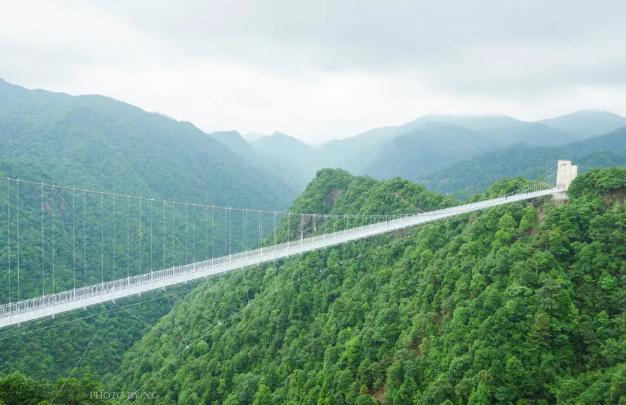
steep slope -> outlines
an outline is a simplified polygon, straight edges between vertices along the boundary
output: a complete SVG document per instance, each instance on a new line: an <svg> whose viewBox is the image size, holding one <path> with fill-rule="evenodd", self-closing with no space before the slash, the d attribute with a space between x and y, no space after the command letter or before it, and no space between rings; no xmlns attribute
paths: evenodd
<svg viewBox="0 0 626 405"><path fill-rule="evenodd" d="M275 154L269 154L261 149L256 149L249 143L236 131L209 133L210 136L228 147L232 152L252 166L256 167L272 175L297 192L302 191L310 179L302 168L295 166L282 157Z"/></svg>
<svg viewBox="0 0 626 405"><path fill-rule="evenodd" d="M557 118L553 121L530 122L499 115L475 116L427 115L401 125L376 128L348 138L330 141L314 149L292 137L279 133L258 139L252 143L256 149L277 158L288 159L292 166L301 169L308 181L319 168L341 168L356 174L366 174L381 178L400 176L414 180L422 180L429 173L496 148L522 143L532 146L558 146L582 140L607 128L614 130L621 117L610 113L596 114L575 113L570 116Z"/></svg>
<svg viewBox="0 0 626 405"><path fill-rule="evenodd" d="M467 197L484 190L495 181L502 178L517 176L522 176L528 178L535 178L554 169L555 162L559 159L573 159L582 172L595 167L626 166L626 128L622 128L607 134L594 137L581 141L561 146L547 147L522 145L515 145L478 155L466 161L458 163L429 175L419 176L418 181L424 182L431 190Z"/></svg>
<svg viewBox="0 0 626 405"><path fill-rule="evenodd" d="M221 131L219 132L213 132L208 134L209 136L227 146L232 152L246 160L254 160L258 158L257 154L254 149L243 137L238 131Z"/></svg>
<svg viewBox="0 0 626 405"><path fill-rule="evenodd" d="M446 167L493 148L493 143L488 137L459 126L435 122L422 124L418 129L399 135L385 145L378 154L377 159L364 169L364 173L379 178L388 178L396 176L412 180Z"/></svg>
<svg viewBox="0 0 626 405"><path fill-rule="evenodd" d="M372 175L379 178L386 178L400 176L410 179L418 179L435 170L497 147L502 147L522 142L531 145L559 145L582 139L584 135L572 134L539 123L522 121L506 116L470 116L428 115L402 125L377 128L350 138L333 141L321 146L318 150L318 162L324 167L336 167L346 169L354 173Z"/></svg>
<svg viewBox="0 0 626 405"><path fill-rule="evenodd" d="M590 110L582 110L561 116L541 121L541 123L553 128L570 133L586 136L598 135L610 132L622 127L626 126L626 118L614 113L608 111Z"/></svg>
<svg viewBox="0 0 626 405"><path fill-rule="evenodd" d="M401 125L375 128L351 137L328 142L320 146L317 151L319 161L321 167L334 168L342 168L351 172L359 174L364 173L365 169L373 162L380 153L381 149L389 142L399 135L410 131L420 126L420 122L412 121Z"/></svg>
<svg viewBox="0 0 626 405"><path fill-rule="evenodd" d="M316 154L313 147L291 136L277 132L276 131L274 134L260 138L251 144L254 148L268 155L280 158L285 160L291 164L308 172L314 173L318 166Z"/></svg>
<svg viewBox="0 0 626 405"><path fill-rule="evenodd" d="M206 283L172 311L126 355L116 389L155 391L161 402L199 403L218 402L231 403L438 403L547 402L618 403L626 399L625 317L626 209L622 198L626 185L626 170L611 169L582 175L573 183L570 204L556 206L550 201L514 204L395 234L312 253L277 264L220 277ZM406 210L408 206L385 204L402 193L402 199L429 209L451 203L403 180L376 182L366 178L353 178L341 171L322 171L292 208L324 209L337 213ZM520 185L521 180L498 183L489 193L503 192ZM364 195L353 190L373 190Z"/></svg>
<svg viewBox="0 0 626 405"><path fill-rule="evenodd" d="M103 188L107 190L182 200L215 203L221 205L283 207L292 196L290 189L271 176L254 168L236 156L226 147L205 134L189 123L180 122L155 113L148 113L136 107L102 96L72 96L38 90L28 90L0 80L0 153L6 160L30 167L33 172L61 184Z"/></svg>
<svg viewBox="0 0 626 405"><path fill-rule="evenodd" d="M500 146L503 146L522 142L531 145L555 145L569 143L584 138L584 136L572 134L556 129L550 127L541 123L522 121L506 116L458 116L433 115L420 118L420 122L441 122L461 126L479 133L490 138L492 142Z"/></svg>
<svg viewBox="0 0 626 405"><path fill-rule="evenodd" d="M72 96L40 90L29 90L0 80L0 175L69 186L76 186L152 198L273 209L285 207L293 194L291 189L271 175L248 164L224 146L190 124L173 120L106 97L96 96ZM150 295L63 316L54 321L43 321L22 326L19 331L9 329L0 331L0 371L22 370L34 376L52 378L67 373L77 362L92 336L97 332L91 348L98 355L86 358L82 364L99 378L113 371L119 362L122 353L171 307L172 302L189 290L185 287L170 291L171 296ZM72 288L72 217L67 213L72 204L72 193L47 189L45 198L54 198L57 215L54 220L46 219L46 243L50 243L51 229L55 232L56 249L53 254L50 244L41 250L37 248L41 235L40 222L39 187L21 186L21 239L27 249L22 255L21 297L31 297L42 293L42 278L50 290L50 271L41 277L44 266L56 263L57 290ZM93 270L101 265L110 279L126 276L128 267L134 274L147 271L152 253L147 233L153 213L144 200L143 212L135 205L128 207L136 214L129 219L119 214L103 216L94 200L85 212L88 225L84 253L76 261L88 263L90 272L87 282L97 282L101 279ZM15 232L7 232L7 222L15 230L15 186L12 190L11 217L6 216L7 189L3 180L0 195L2 211L0 250L0 303L8 302L7 234L12 234L15 247ZM171 237L171 258L181 265L188 258L185 239ZM113 229L126 240L126 226L132 230L133 256L127 253L125 243L110 242ZM167 214L177 224L187 224L187 212L173 210ZM154 257L163 257L163 237L155 232ZM203 257L204 248L195 243L189 251L193 257ZM224 231L217 223L214 241L219 247ZM101 253L101 241L106 242L113 257ZM202 220L190 210L190 225ZM129 322L136 313L145 323ZM127 304L133 307L124 311L118 307ZM11 255L11 265L16 266L15 255ZM110 209L111 199L103 201ZM143 240L142 252L137 246ZM15 287L15 271L11 276Z"/></svg>

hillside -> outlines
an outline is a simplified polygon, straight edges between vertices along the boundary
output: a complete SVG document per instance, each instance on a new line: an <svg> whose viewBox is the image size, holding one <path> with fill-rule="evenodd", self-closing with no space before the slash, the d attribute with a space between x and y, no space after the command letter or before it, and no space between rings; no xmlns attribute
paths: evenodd
<svg viewBox="0 0 626 405"><path fill-rule="evenodd" d="M387 139L385 143L376 146L375 156L370 162L366 162L360 172L379 178L388 178L398 176L415 181L431 180L429 176L435 172L447 169L461 162L500 148L523 142L532 146L552 146L570 143L585 137L584 136L565 132L552 128L541 123L520 121L506 116L459 116L431 115L420 118L404 126L411 129ZM509 177L519 175L516 171L509 171L501 177ZM494 180L490 178L484 184L491 184Z"/></svg>
<svg viewBox="0 0 626 405"><path fill-rule="evenodd" d="M561 116L541 121L544 125L566 132L587 136L597 135L610 132L622 127L626 126L626 118L614 113L608 111L590 110L582 110Z"/></svg>
<svg viewBox="0 0 626 405"><path fill-rule="evenodd" d="M401 125L376 128L351 137L331 141L314 149L290 137L278 134L255 141L253 145L260 151L278 156L288 156L294 167L299 167L312 177L315 170L322 168L341 168L356 174L365 174L380 178L389 178L397 176L412 180L421 179L427 174L484 152L522 142L531 145L561 145L586 138L584 134L572 133L551 127L539 122L527 122L504 116L466 116L428 115Z"/></svg>
<svg viewBox="0 0 626 405"><path fill-rule="evenodd" d="M265 151L263 145L257 149L242 137L242 135L235 131L228 131L224 132L215 132L208 134L213 138L226 146L236 155L241 158L248 164L270 174L288 186L293 190L298 191L304 189L310 178L304 169L289 162L289 159L283 156L289 156L288 153L282 154L269 153Z"/></svg>
<svg viewBox="0 0 626 405"><path fill-rule="evenodd" d="M519 120L506 116L492 115L494 116L463 116L431 115L420 118L420 122L441 122L461 126L489 137L491 141L500 146L503 146L521 142L531 145L555 145L568 143L577 140L583 139L585 136L570 133L550 127L539 122L531 122Z"/></svg>
<svg viewBox="0 0 626 405"><path fill-rule="evenodd" d="M494 144L489 138L466 128L444 123L433 122L421 125L418 129L399 135L387 143L380 151L377 158L364 169L364 173L379 178L390 178L396 176L411 180L434 172L493 148Z"/></svg>
<svg viewBox="0 0 626 405"><path fill-rule="evenodd" d="M285 185L271 176L249 165L223 145L205 134L189 123L177 121L156 113L149 113L131 105L102 96L72 96L40 90L29 90L0 80L0 154L4 157L2 162L27 167L30 173L4 173L32 179L51 179L58 184L71 185L180 200L215 203L219 205L250 206L270 208L284 207L293 196L293 192Z"/></svg>
<svg viewBox="0 0 626 405"><path fill-rule="evenodd" d="M0 80L0 175L69 186L75 186L152 198L224 205L279 209L286 206L293 195L292 189L270 174L248 164L223 145L188 123L181 122L102 96L72 96L40 90L29 90ZM67 373L76 364L90 337L89 331L100 330L91 348L101 355L87 358L84 366L100 378L116 369L124 351L170 308L173 302L189 290L184 287L171 290L170 296L146 296L150 303L134 298L124 302L132 306L125 312L114 303L62 316L58 320L37 322L22 326L18 332L9 329L0 331L0 372L19 370L36 377L54 378ZM56 260L58 289L72 288L72 235L68 211L72 204L72 193L46 189L47 204L54 197L57 214L54 221L46 219L46 258L39 249L40 217L39 188L25 185L21 187L21 240L29 246L23 253L21 290L23 298L42 294L41 269ZM146 233L150 223L146 204L139 216L136 204L128 208L136 214L129 219L121 215L118 202L118 215L101 217L98 202L89 195L86 218L89 225L86 240L85 256L80 255L76 261L89 263L87 282L97 282L100 278L94 270L106 259L107 277L126 277L128 267L135 274L146 271L152 256ZM4 268L8 260L6 246L7 225L6 208L2 208L0 262ZM186 260L185 239L170 240L173 253L169 256L179 264ZM8 271L0 273L0 303L8 302ZM163 235L154 232L155 257L163 257ZM126 226L136 255L127 258L126 244L118 242L126 239ZM113 257L100 256L100 230ZM187 224L184 210L170 214L177 224ZM215 244L222 247L223 230L218 223L215 228ZM204 249L197 244L190 249L193 257L204 257ZM56 251L53 259L49 240L52 229L56 235ZM7 198L5 181L0 191L0 204L5 207ZM139 314L145 323L129 322L129 314ZM49 268L43 283L51 288ZM118 233L117 244L111 242L113 230ZM11 228L16 229L15 215L12 211ZM197 214L189 224L203 220ZM138 241L143 240L143 250L138 252ZM13 193L11 211L16 209ZM110 209L111 199L103 201ZM17 265L13 254L12 265Z"/></svg>
<svg viewBox="0 0 626 405"><path fill-rule="evenodd" d="M426 184L432 190L464 197L468 197L484 190L495 181L502 178L517 176L522 176L526 178L535 178L553 170L556 161L560 159L567 159L575 161L582 173L592 168L619 166L626 166L626 128L621 128L607 134L560 146L530 146L522 144L515 145L480 154L474 157L430 174L418 176L417 180Z"/></svg>
<svg viewBox="0 0 626 405"><path fill-rule="evenodd" d="M274 134L262 137L252 142L251 145L255 149L271 159L276 159L287 162L291 166L297 169L299 185L303 188L310 180L314 175L319 165L315 149L309 145L291 136L276 131ZM300 182L304 177L304 183Z"/></svg>
<svg viewBox="0 0 626 405"><path fill-rule="evenodd" d="M626 399L625 317L626 209L622 198L626 185L626 169L595 170L578 178L572 185L569 204L556 205L549 200L533 203L518 203L386 236L353 243L210 280L194 291L127 353L115 389L155 391L161 401L187 403L377 403L529 403L620 403ZM338 171L323 170L291 209L323 209L329 213L406 211L410 206L430 209L453 202L400 179L380 182ZM520 179L496 183L488 193L499 193L522 183Z"/></svg>
<svg viewBox="0 0 626 405"><path fill-rule="evenodd" d="M420 122L412 121L401 125L375 128L347 138L330 141L320 146L317 150L318 158L322 167L333 168L342 168L351 172L359 174L364 172L367 167L372 164L380 153L381 149L396 137L404 133L410 132L420 126Z"/></svg>

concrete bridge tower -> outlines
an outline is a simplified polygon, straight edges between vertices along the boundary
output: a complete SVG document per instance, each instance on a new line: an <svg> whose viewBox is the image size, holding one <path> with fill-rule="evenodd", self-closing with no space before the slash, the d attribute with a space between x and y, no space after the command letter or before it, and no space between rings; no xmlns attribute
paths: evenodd
<svg viewBox="0 0 626 405"><path fill-rule="evenodd" d="M564 191L567 191L571 183L577 175L577 166L573 165L571 161L567 160L559 160L557 164L557 169L556 186Z"/></svg>
<svg viewBox="0 0 626 405"><path fill-rule="evenodd" d="M566 193L571 183L577 175L577 166L573 165L571 161L567 160L559 160L557 164L556 186L561 190L561 192L554 194L554 200L563 200L567 199Z"/></svg>

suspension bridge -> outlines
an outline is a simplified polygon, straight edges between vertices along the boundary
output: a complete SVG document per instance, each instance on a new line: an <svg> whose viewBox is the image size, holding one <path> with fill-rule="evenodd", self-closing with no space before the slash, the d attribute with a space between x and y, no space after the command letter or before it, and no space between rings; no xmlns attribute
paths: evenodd
<svg viewBox="0 0 626 405"><path fill-rule="evenodd" d="M0 328L40 319L139 294L297 255L410 227L498 206L553 195L560 199L576 174L576 167L568 161L558 161L555 184L550 184L546 178L530 182L523 188L503 196L442 209L399 215L326 215L257 210L177 202L65 187L16 179L6 178L6 245L3 253L6 269L0 276L0 285L6 288L1 296L8 302L0 305ZM285 242L279 242L278 232L282 232Z"/></svg>

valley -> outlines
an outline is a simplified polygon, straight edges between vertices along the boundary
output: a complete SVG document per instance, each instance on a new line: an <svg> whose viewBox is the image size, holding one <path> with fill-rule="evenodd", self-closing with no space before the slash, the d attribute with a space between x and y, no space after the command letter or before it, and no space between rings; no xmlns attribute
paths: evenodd
<svg viewBox="0 0 626 405"><path fill-rule="evenodd" d="M7 403L110 401L86 396L92 392L131 393L139 402L178 403L446 403L597 400L612 403L624 396L624 276L626 227L623 194L626 189L626 134L615 115L580 113L543 123L524 122L504 117L427 116L405 125L378 129L315 147L280 133L249 142L236 132L205 133L193 126L101 96L73 96L24 88L0 81L1 172L4 179L42 180L40 206L39 186L21 185L21 214L17 214L17 184L11 180L0 194L8 209L0 228L9 238L0 242L0 260L11 267L22 266L22 294L40 295L37 274L55 259L59 275L72 273L74 216L54 217L49 203L62 210L75 209L72 190L50 184L85 185L96 198L100 190L116 193L77 205L86 222L106 220L106 225L92 226L88 236L78 241L97 263L99 232L111 239L110 277L123 277L127 268L140 275L154 259L171 253L174 264L211 252L220 255L367 224L381 219L443 208L519 192L553 167L557 159L572 158L582 171L569 190L566 204L547 198L513 203L266 263L192 283L156 291L0 331L0 401ZM22 232L21 241L38 240L40 207L45 233L58 236L56 251L31 249L25 249L23 263L16 262L17 230ZM163 221L152 210L153 203L166 209L169 199L200 208L192 214L175 207ZM572 131L568 120L579 122L581 114L606 132ZM116 215L102 217L101 209L123 203L126 194L141 197ZM207 202L232 209L208 225ZM192 227L206 230L189 248L187 231ZM4 273L1 285L15 285L15 273ZM123 244L125 227L138 258ZM171 216L172 234L160 232ZM93 269L85 283L98 281Z"/></svg>

